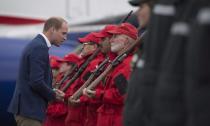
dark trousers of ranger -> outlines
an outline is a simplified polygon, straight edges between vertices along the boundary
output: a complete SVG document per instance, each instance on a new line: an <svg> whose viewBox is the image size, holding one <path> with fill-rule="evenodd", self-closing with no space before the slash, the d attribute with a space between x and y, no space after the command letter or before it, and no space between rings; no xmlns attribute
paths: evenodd
<svg viewBox="0 0 210 126"><path fill-rule="evenodd" d="M23 116L18 115L16 116L15 117L15 121L16 119L17 126L42 126L42 125L41 121L35 120L27 117L23 117Z"/></svg>

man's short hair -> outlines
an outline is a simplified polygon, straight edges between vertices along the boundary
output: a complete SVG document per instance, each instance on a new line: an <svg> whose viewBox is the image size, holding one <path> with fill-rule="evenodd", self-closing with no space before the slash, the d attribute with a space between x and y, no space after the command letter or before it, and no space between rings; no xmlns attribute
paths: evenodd
<svg viewBox="0 0 210 126"><path fill-rule="evenodd" d="M47 31L52 27L56 29L54 30L57 30L61 28L63 23L63 22L67 22L62 18L58 17L52 17L50 18L45 22L43 30L44 31L46 32Z"/></svg>

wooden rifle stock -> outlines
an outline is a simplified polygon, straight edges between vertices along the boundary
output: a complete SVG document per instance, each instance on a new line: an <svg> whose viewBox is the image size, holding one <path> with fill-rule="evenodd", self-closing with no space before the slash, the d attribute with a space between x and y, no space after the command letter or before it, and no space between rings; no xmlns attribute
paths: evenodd
<svg viewBox="0 0 210 126"><path fill-rule="evenodd" d="M71 97L76 100L81 96L84 88L88 87L90 83L94 80L96 76L98 76L101 72L102 71L105 69L105 65L109 62L109 57L107 57L93 72L85 83L74 93Z"/></svg>
<svg viewBox="0 0 210 126"><path fill-rule="evenodd" d="M100 74L100 76L95 79L87 88L88 89L92 90L93 89L97 86L102 79L104 79L107 74L112 70L113 66L111 65L109 65L104 72Z"/></svg>
<svg viewBox="0 0 210 126"><path fill-rule="evenodd" d="M67 81L67 84L61 89L64 93L71 85L81 74L88 65L89 64L92 59L93 61L93 57L94 58L97 56L101 49L100 48L96 48L98 49L85 61L86 62L82 64L82 65L74 75L68 83Z"/></svg>

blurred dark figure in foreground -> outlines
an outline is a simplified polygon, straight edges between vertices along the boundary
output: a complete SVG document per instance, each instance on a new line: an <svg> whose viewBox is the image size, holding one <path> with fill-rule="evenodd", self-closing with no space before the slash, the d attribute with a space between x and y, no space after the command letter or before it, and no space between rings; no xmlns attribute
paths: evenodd
<svg viewBox="0 0 210 126"><path fill-rule="evenodd" d="M209 37L207 37L210 33L209 29L210 15L209 2L206 0L199 1L193 0L174 0L170 1L166 0L158 0L153 7L150 23L147 28L146 38L144 44L144 52L141 57L137 57L134 71L133 71L131 79L128 85L128 95L125 102L124 121L125 126L165 126L190 125L188 126L210 125L208 119L210 113L209 108L210 102L208 102L210 95L207 94L209 88L208 83L209 69L209 45Z"/></svg>

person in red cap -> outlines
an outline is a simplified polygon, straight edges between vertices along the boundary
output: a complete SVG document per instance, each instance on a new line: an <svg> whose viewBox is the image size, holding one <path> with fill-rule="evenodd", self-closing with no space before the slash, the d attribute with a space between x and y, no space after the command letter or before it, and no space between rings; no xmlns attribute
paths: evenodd
<svg viewBox="0 0 210 126"><path fill-rule="evenodd" d="M93 90L95 91L86 89L83 91L86 96L90 98L96 98L101 99L102 102L100 107L98 108L97 123L94 125L101 126L122 126L122 112L124 104L124 100L126 93L126 89L128 80L131 72L130 65L132 54L130 54L118 65L115 67L113 71L109 73L105 79L104 86L105 84L104 89L95 88L97 89ZM114 37L110 40L111 44L111 51L117 55L118 55L125 49L133 42L137 39L137 29L133 26L132 25L127 23L124 23L114 29L109 31L109 33L114 34Z"/></svg>
<svg viewBox="0 0 210 126"><path fill-rule="evenodd" d="M67 110L67 106L64 102L60 101L56 101L48 105L47 112L46 110L47 116L43 124L45 126L61 126L65 125L65 119L68 111ZM59 59L58 58L58 62L60 62L59 75L58 73L57 80L55 81L60 82L65 75L66 74L71 70L74 66L78 68L80 64L79 63L81 59L75 54L73 53L71 53L66 55L63 57L65 58ZM61 88L68 82L67 80L63 82L62 85L59 85L60 89ZM69 74L69 79L74 73L76 72L72 72L70 76Z"/></svg>
<svg viewBox="0 0 210 126"><path fill-rule="evenodd" d="M60 65L61 64L57 61L61 59L60 57L54 55L50 55L49 57L50 61L50 66L52 70L53 78L53 82L52 80L53 84L52 85L54 84L57 76Z"/></svg>
<svg viewBox="0 0 210 126"><path fill-rule="evenodd" d="M110 60L114 59L115 55L111 54L110 51L111 50L110 43L109 41L112 36L113 35L107 32L107 31L112 29L118 26L114 25L107 25L102 31L98 32L93 32L92 34L96 37L101 39L101 43L100 41L99 45L101 48L101 54L96 57L90 64L90 68L89 66L85 71L85 73L92 73L103 60L108 56ZM81 104L82 102L86 104L87 115L86 118L84 125L85 126L95 126L97 122L97 110L100 105L101 105L101 101L100 99L96 99L88 98L88 97L84 95L80 97L80 100ZM99 84L96 88L97 89L101 89L101 91L104 87L103 84ZM85 82L84 78L83 81Z"/></svg>
<svg viewBox="0 0 210 126"><path fill-rule="evenodd" d="M101 43L99 44L103 47L101 51L105 53L107 53L107 56L108 54L110 60L113 60L116 56L116 54L115 54L110 51L111 49L110 39L114 36L113 35L112 33L109 33L109 31L113 31L112 30L117 28L118 27L117 25L109 24L110 25L106 25L104 29L103 29L99 32L95 32L94 35L99 38L101 38Z"/></svg>
<svg viewBox="0 0 210 126"><path fill-rule="evenodd" d="M67 74L68 74L68 70L69 71L76 65L78 67L79 67L81 58L76 54L72 53L68 53L70 54L66 54L63 59L59 59L58 61L60 64L60 66L58 72L60 74L60 78L58 75L57 78L57 85L59 81ZM59 86L58 84L57 86Z"/></svg>
<svg viewBox="0 0 210 126"><path fill-rule="evenodd" d="M82 103L79 103L80 101L71 100L70 97L76 92L89 76L90 73L85 70L88 69L92 69L92 65L90 65L92 61L91 61L80 76L73 82L67 91L65 97L67 100L69 104L68 109L68 114L65 121L65 125L68 126L83 126L86 118L86 105ZM88 57L92 55L96 50L99 46L99 41L100 43L101 39L96 37L91 33L82 38L79 38L79 42L83 44L82 50L80 54L80 55L83 59L83 62L88 59ZM83 79L84 78L86 79Z"/></svg>

